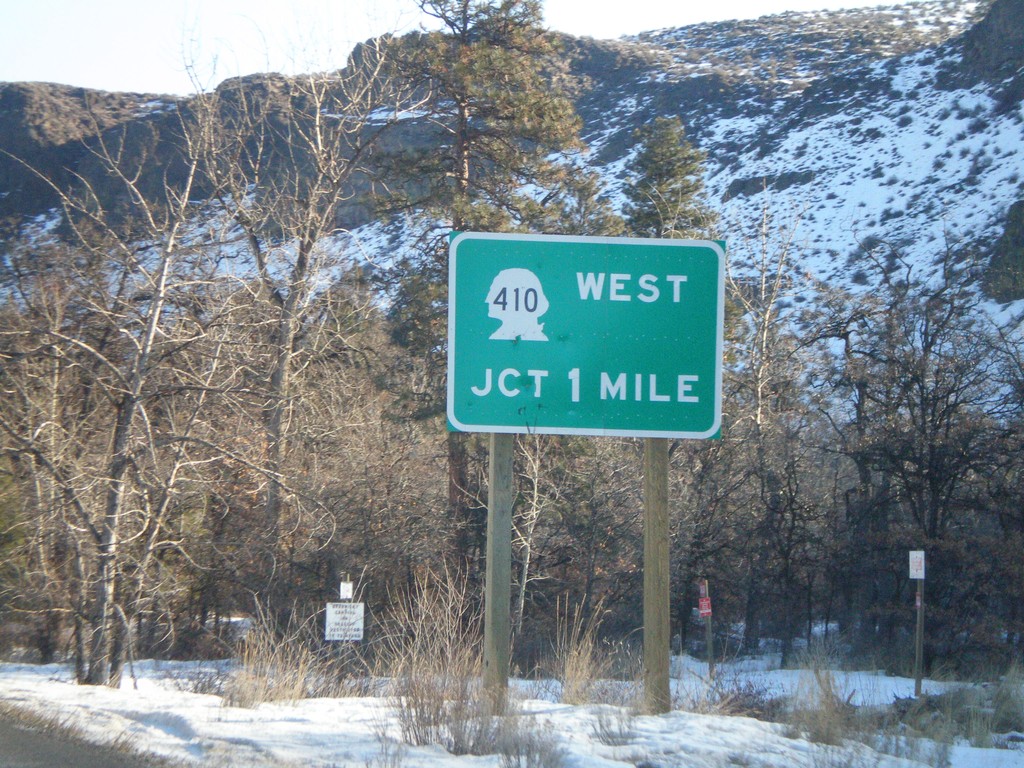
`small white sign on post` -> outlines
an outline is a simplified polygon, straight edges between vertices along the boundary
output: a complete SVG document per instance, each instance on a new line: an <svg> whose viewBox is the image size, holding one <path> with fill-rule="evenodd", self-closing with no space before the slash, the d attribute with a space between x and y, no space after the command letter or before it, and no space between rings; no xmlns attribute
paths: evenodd
<svg viewBox="0 0 1024 768"><path fill-rule="evenodd" d="M345 602L345 603L326 603L325 636L325 641L362 641L364 632L364 603Z"/></svg>
<svg viewBox="0 0 1024 768"><path fill-rule="evenodd" d="M339 597L342 600L352 600L354 595L353 582L347 581L340 582Z"/></svg>
<svg viewBox="0 0 1024 768"><path fill-rule="evenodd" d="M910 574L909 578L913 580L925 580L925 552L922 550L914 550L909 552L909 570Z"/></svg>

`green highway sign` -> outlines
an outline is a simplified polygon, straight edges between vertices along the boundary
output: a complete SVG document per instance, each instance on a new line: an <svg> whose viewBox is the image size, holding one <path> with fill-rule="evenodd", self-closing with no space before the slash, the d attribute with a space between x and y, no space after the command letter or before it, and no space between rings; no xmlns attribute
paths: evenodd
<svg viewBox="0 0 1024 768"><path fill-rule="evenodd" d="M575 237L463 232L454 235L450 245L449 288L448 413L450 428L459 431L701 438L715 437L720 426L724 298L725 243L710 241Z"/></svg>

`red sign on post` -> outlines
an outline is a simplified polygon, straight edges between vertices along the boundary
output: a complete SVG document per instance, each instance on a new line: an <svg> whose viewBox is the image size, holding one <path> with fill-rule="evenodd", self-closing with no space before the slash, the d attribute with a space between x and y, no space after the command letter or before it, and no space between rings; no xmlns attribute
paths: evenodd
<svg viewBox="0 0 1024 768"><path fill-rule="evenodd" d="M707 618L713 615L712 614L711 597L701 597L698 601L699 618Z"/></svg>

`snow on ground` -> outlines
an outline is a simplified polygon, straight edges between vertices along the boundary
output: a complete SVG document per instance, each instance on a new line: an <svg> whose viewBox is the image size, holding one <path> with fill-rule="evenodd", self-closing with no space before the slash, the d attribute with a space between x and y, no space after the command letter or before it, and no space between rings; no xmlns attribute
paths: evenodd
<svg viewBox="0 0 1024 768"><path fill-rule="evenodd" d="M245 766L300 765L312 768L392 766L431 768L442 766L502 767L500 756L452 756L438 746L398 747L399 725L384 698L318 698L291 704L264 704L252 709L225 706L220 696L188 692L195 680L215 669L209 665L149 661L134 664L135 679L127 677L119 690L74 685L71 669L62 665L0 664L0 702L75 726L89 739L99 743L130 742L139 750L197 766ZM788 726L741 717L697 714L677 710L661 716L632 716L608 705L570 706L555 702L556 684L513 681L523 718L528 718L562 750L565 768L625 768L634 766L704 768L743 766L750 768L791 768L829 766L907 767L921 764L872 752L861 745L849 745L842 752L795 737ZM835 673L838 690L857 705L885 704L913 694L913 680L869 672ZM719 674L741 679L775 693L792 693L808 680L806 671L772 669L763 659L719 666ZM1024 768L1024 751L973 748L957 744L950 753L950 768ZM674 696L683 700L700 695L707 667L686 657L673 660ZM622 744L609 744L608 731L619 729L626 734ZM925 692L939 693L948 685L925 680Z"/></svg>

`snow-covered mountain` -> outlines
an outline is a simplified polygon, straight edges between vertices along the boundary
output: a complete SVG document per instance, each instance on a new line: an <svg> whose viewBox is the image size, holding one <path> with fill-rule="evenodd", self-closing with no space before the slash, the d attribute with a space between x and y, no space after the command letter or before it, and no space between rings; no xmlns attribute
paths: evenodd
<svg viewBox="0 0 1024 768"><path fill-rule="evenodd" d="M768 207L781 227L795 227L800 266L816 278L856 285L866 280L858 244L879 239L896 246L904 257L926 265L953 242L985 270L994 258L1001 268L1024 273L1024 178L1024 0L921 0L898 6L828 12L786 14L660 30L613 42L564 37L563 52L582 85L576 96L590 163L603 171L614 194L634 144L634 129L660 115L680 115L692 142L707 154L707 186L713 205L721 210L721 234L727 239L747 235ZM0 84L0 151L0 192L0 221L7 230L55 205L53 193L13 157L27 160L59 183L91 161L87 146L100 130L175 117L164 112L171 99L135 94L101 94L52 84ZM1018 294L994 287L999 298L1021 298Z"/></svg>
<svg viewBox="0 0 1024 768"><path fill-rule="evenodd" d="M573 50L592 86L578 104L594 160L618 180L636 128L659 115L681 115L691 140L707 154L707 183L712 201L721 211L723 236L748 232L767 207L782 227L795 227L801 266L820 279L850 283L864 282L859 243L879 238L897 246L906 258L926 264L954 241L985 265L1006 229L1011 206L1024 196L1024 2L1000 0L994 3L927 0L900 6L821 13L794 13L657 31L612 43L582 43Z"/></svg>

